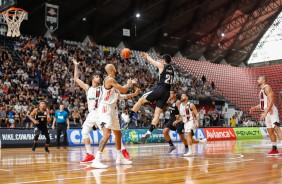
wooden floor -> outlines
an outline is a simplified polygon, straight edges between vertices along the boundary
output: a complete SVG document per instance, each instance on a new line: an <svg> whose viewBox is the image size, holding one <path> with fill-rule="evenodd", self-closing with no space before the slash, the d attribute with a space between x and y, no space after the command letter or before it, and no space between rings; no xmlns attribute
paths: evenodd
<svg viewBox="0 0 282 184"><path fill-rule="evenodd" d="M115 161L115 155L116 151L114 146L107 146L103 154L104 163L111 166L107 169L92 169L85 165L80 165L79 161L85 155L83 147L71 147L67 150L62 149L58 150L52 147L49 154L44 153L44 149L40 147L34 152L27 148L19 149L0 149L0 155L1 159L0 166L0 183L82 183L116 183L120 184L127 183L133 183L135 184L144 183L148 184L155 183L159 184L166 183L170 184L181 183L189 184L208 183L253 183L257 184L262 183L282 183L282 157L266 157L265 154L269 149L270 145L268 140L244 140L240 141L220 141L208 142L206 146L201 144L194 145L193 149L198 153L195 157L183 157L182 154L184 148L181 143L176 143L177 149L171 154L167 154L168 145L163 143L157 144L129 145L127 147L131 154L133 166L116 166Z"/></svg>

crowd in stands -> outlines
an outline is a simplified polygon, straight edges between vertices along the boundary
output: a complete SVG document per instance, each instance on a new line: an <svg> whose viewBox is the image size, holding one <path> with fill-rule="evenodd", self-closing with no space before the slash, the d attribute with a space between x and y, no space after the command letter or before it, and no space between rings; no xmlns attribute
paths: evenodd
<svg viewBox="0 0 282 184"><path fill-rule="evenodd" d="M16 41L14 41L14 50L22 60L22 63L16 62L12 57L10 52L1 46L0 51L0 127L32 127L33 125L27 116L37 105L39 101L43 100L47 102L51 115L53 115L58 108L59 102L63 103L69 113L69 117L73 126L80 127L85 119L88 112L85 91L78 86L74 81L73 76L74 67L70 58L75 56L80 63L79 68L80 71L79 78L86 83L90 84L93 71L100 74L104 78L106 75L104 68L105 64L110 63L115 64L117 71L117 83L124 84L128 78L138 78L138 84L143 93L147 92L156 84L157 72L150 73L147 66L141 66L139 62L134 58L128 59L122 59L118 51L111 52L105 47L101 50L99 46L94 43L85 45L81 47L58 41L60 40L41 37L22 36ZM195 99L209 98L214 99L218 97L215 91L215 83L208 84L204 76L200 79L195 78L176 67L177 74L186 79L177 81L173 87L179 94L183 92L188 93L190 98ZM138 113L138 114L130 125L134 127L147 127L151 122L153 110L150 106L143 106ZM129 121L127 111L135 104L139 97L120 102L119 107L121 119L124 127L128 127ZM162 127L169 115L166 109L160 119L160 127ZM209 116L212 122L217 120L213 112Z"/></svg>

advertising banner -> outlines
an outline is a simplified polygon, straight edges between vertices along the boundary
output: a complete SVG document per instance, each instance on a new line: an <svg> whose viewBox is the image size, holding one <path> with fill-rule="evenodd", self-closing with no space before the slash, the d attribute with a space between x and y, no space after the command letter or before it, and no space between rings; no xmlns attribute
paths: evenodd
<svg viewBox="0 0 282 184"><path fill-rule="evenodd" d="M0 148L19 147L32 147L33 143L34 136L34 132L33 129L0 129L0 144L1 142ZM49 130L50 136L50 145L52 146L56 145L56 131L54 130ZM46 139L44 135L41 135L40 134L38 142L40 146L40 144L45 144Z"/></svg>
<svg viewBox="0 0 282 184"><path fill-rule="evenodd" d="M236 135L236 139L262 139L263 137L263 136L259 127L251 127L249 128L234 128L234 131Z"/></svg>
<svg viewBox="0 0 282 184"><path fill-rule="evenodd" d="M208 141L219 140L236 140L236 135L233 129L234 128L204 128L204 133Z"/></svg>

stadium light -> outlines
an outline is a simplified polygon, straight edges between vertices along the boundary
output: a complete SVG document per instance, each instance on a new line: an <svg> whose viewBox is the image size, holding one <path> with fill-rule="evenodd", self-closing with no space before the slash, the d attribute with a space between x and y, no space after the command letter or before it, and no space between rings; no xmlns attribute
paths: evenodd
<svg viewBox="0 0 282 184"><path fill-rule="evenodd" d="M139 18L141 16L140 13L136 13L136 18Z"/></svg>
<svg viewBox="0 0 282 184"><path fill-rule="evenodd" d="M223 33L221 33L221 36L224 37L226 35Z"/></svg>

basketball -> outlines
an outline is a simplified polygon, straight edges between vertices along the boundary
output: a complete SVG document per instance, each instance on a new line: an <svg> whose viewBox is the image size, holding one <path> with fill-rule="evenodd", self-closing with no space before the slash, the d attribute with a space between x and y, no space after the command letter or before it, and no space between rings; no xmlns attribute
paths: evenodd
<svg viewBox="0 0 282 184"><path fill-rule="evenodd" d="M127 57L128 59L131 55L131 53L130 49L126 48L125 48L121 50L121 56L126 59Z"/></svg>

